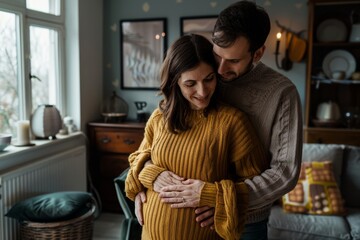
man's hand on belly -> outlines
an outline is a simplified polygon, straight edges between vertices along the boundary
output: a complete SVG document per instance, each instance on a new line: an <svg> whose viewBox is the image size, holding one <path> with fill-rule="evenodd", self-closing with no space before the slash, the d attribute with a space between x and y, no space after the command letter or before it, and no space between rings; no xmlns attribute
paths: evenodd
<svg viewBox="0 0 360 240"><path fill-rule="evenodd" d="M164 187L160 190L159 196L164 203L171 204L171 208L183 208L190 207L194 208L199 206L201 194L201 191L205 183L203 181L194 179L188 179L181 182L181 185L172 185Z"/></svg>

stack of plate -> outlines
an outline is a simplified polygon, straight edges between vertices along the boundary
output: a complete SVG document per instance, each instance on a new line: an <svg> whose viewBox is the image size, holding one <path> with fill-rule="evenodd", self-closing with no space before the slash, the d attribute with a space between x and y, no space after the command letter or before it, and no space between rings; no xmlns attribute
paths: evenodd
<svg viewBox="0 0 360 240"><path fill-rule="evenodd" d="M351 75L355 72L356 68L356 61L353 55L349 52L345 50L335 50L330 52L329 52L325 57L322 64L323 70L327 77L330 79L332 78L332 73L334 72L341 71L345 72L345 79L350 79Z"/></svg>

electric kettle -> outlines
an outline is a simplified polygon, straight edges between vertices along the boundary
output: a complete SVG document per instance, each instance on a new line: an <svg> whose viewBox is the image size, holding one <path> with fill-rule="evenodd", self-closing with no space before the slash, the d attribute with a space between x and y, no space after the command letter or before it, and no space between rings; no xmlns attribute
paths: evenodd
<svg viewBox="0 0 360 240"><path fill-rule="evenodd" d="M318 105L316 116L318 120L325 121L336 121L340 119L341 117L341 115L339 107L337 103L331 101L327 102L324 102Z"/></svg>

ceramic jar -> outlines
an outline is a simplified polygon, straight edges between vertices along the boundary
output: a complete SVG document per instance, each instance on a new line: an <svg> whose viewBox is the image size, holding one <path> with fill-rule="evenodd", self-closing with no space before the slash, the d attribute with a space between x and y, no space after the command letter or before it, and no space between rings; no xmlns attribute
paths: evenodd
<svg viewBox="0 0 360 240"><path fill-rule="evenodd" d="M53 105L49 105L45 104L43 105L39 105L32 115L31 120L31 129L34 136L40 138L55 138L56 135L62 127L62 119L60 113L57 108Z"/></svg>

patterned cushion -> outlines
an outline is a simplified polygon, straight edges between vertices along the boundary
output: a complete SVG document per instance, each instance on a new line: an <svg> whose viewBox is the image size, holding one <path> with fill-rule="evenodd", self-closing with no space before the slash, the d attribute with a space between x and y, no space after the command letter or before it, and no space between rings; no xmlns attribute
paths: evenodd
<svg viewBox="0 0 360 240"><path fill-rule="evenodd" d="M333 166L334 174L336 181L339 185L341 182L341 176L343 167L344 157L344 151L345 147L344 145L330 144L318 144L314 143L308 144L305 143L303 146L302 162L304 162L318 161L319 162L324 161L328 161L332 162Z"/></svg>
<svg viewBox="0 0 360 240"><path fill-rule="evenodd" d="M303 213L325 215L343 215L345 211L342 197L334 176L332 163L328 161L322 162L304 162L302 165L299 179L295 188L287 194L283 196L283 209L287 212Z"/></svg>

